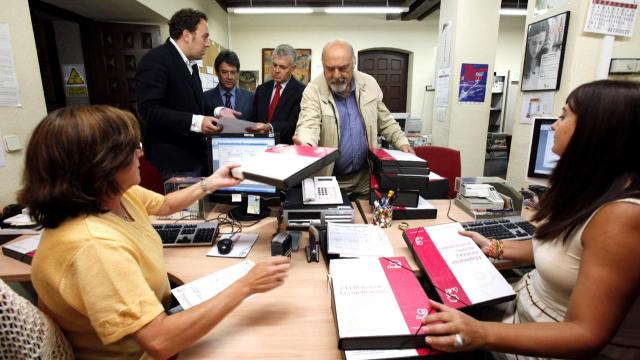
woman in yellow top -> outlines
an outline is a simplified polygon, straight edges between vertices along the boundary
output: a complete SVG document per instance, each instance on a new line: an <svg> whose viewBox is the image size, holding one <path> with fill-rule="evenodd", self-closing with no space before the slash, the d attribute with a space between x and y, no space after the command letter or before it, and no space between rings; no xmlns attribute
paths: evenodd
<svg viewBox="0 0 640 360"><path fill-rule="evenodd" d="M217 296L199 305L174 315L166 315L164 311L170 300L170 291L160 238L150 224L149 215L168 215L184 208L214 190L237 184L241 181L230 176L231 166L223 167L201 182L185 189L163 196L140 187L139 160L141 153L139 124L132 114L109 106L84 106L59 109L46 116L34 130L27 149L23 186L19 194L19 203L29 207L32 215L45 228L32 268L32 281L38 293L41 307L60 325L73 347L78 358L103 358L136 359L148 357L167 358L184 349L208 332L244 299L252 294L268 291L282 284L289 268L288 257L274 257L258 263L249 273Z"/></svg>
<svg viewBox="0 0 640 360"><path fill-rule="evenodd" d="M514 359L551 358L640 359L640 216L640 140L640 83L635 82L602 80L582 85L569 94L561 115L553 126L555 132L553 150L560 158L550 178L550 187L541 200L534 220L540 223L533 240L503 242L487 239L475 232L461 232L473 239L487 255L535 265L536 269L525 275L515 287L517 298L501 323L478 321L460 312L434 302L432 306L441 311L424 319L426 342L435 348L447 351L481 349L502 352L496 356Z"/></svg>

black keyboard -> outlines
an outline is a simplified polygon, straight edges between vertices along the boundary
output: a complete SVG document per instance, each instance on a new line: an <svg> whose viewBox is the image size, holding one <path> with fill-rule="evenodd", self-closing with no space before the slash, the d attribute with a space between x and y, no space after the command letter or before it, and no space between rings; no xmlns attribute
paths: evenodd
<svg viewBox="0 0 640 360"><path fill-rule="evenodd" d="M533 235L535 231L535 227L529 222L518 216L512 216L508 217L474 221L461 223L464 229L470 231L474 231L479 233L486 237L501 240L519 240L530 239Z"/></svg>
<svg viewBox="0 0 640 360"><path fill-rule="evenodd" d="M212 246L213 242L218 230L218 221L212 221L195 224L153 224L154 229L158 232L162 241L164 247L198 246Z"/></svg>

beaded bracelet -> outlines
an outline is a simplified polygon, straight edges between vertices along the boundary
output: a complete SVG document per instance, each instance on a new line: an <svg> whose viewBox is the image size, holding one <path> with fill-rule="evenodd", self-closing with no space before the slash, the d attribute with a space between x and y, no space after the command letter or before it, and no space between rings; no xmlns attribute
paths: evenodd
<svg viewBox="0 0 640 360"><path fill-rule="evenodd" d="M504 245L502 240L491 239L489 243L488 248L488 252L487 256L495 259L500 260L503 258L504 248L503 250Z"/></svg>
<svg viewBox="0 0 640 360"><path fill-rule="evenodd" d="M207 195L212 193L212 191L208 189L208 188L206 184L205 179L202 179L200 183L202 191Z"/></svg>

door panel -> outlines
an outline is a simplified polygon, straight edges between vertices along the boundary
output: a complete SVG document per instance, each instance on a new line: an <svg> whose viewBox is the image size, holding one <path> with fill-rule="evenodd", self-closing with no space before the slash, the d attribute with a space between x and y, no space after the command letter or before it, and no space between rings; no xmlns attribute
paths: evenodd
<svg viewBox="0 0 640 360"><path fill-rule="evenodd" d="M93 95L92 103L99 104L107 104L131 111L136 114L135 76L137 65L144 54L150 49L161 44L159 26L112 23L97 22L95 25L94 38L89 42L93 44L88 51L88 57L92 63Z"/></svg>
<svg viewBox="0 0 640 360"><path fill-rule="evenodd" d="M371 50L358 52L358 70L373 76L376 79L382 90L384 98L384 102L391 112L397 112L401 113L406 112L407 87L408 69L408 54L394 51L384 50Z"/></svg>

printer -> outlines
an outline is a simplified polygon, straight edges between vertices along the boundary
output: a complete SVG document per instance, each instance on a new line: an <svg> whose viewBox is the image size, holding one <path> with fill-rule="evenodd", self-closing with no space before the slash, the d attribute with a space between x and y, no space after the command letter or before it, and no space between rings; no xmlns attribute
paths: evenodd
<svg viewBox="0 0 640 360"><path fill-rule="evenodd" d="M306 229L311 225L322 228L326 227L327 223L331 222L344 223L354 223L354 210L350 200L344 190L340 190L343 200L341 204L307 205L303 204L302 188L296 187L288 190L282 206L283 213L282 220L288 229Z"/></svg>

